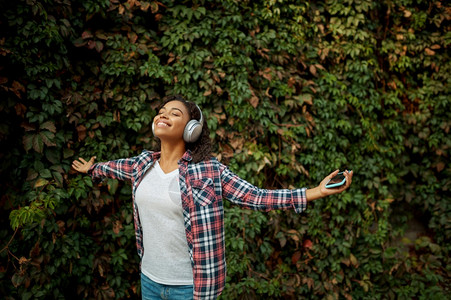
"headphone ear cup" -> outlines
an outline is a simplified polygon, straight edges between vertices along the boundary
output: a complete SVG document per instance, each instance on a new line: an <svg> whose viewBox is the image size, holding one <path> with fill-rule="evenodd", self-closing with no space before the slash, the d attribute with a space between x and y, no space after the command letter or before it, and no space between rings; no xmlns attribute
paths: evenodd
<svg viewBox="0 0 451 300"><path fill-rule="evenodd" d="M202 126L200 122L196 120L190 120L185 127L183 137L185 142L191 143L197 141L201 134L202 130Z"/></svg>

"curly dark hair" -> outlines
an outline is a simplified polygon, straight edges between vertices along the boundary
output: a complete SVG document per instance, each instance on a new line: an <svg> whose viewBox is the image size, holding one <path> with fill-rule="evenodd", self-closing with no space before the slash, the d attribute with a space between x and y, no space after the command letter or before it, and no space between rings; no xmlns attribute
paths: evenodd
<svg viewBox="0 0 451 300"><path fill-rule="evenodd" d="M197 141L190 143L186 143L186 148L191 151L194 164L210 158L212 151L212 142L210 138L210 133L207 125L206 118L204 117L202 130L201 135ZM187 109L189 113L190 120L195 119L200 121L200 113L201 113L195 103L187 100L181 95L173 95L163 98L162 104L158 108L157 112L167 103L171 101L178 101L184 104ZM157 141L157 150L160 151L161 149L161 141L156 137Z"/></svg>

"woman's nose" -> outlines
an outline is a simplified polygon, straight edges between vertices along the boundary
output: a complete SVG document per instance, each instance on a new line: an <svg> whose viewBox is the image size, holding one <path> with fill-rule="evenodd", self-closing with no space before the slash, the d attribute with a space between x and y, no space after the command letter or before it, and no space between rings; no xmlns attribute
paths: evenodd
<svg viewBox="0 0 451 300"><path fill-rule="evenodd" d="M168 112L163 112L159 114L159 118L166 118L167 119L168 118L167 113Z"/></svg>

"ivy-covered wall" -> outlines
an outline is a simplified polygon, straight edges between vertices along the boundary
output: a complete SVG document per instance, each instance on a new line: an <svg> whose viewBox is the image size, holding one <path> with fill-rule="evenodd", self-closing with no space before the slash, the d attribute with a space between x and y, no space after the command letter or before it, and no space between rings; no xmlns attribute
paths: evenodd
<svg viewBox="0 0 451 300"><path fill-rule="evenodd" d="M227 206L225 215L228 279L222 299L444 299L450 296L451 205L450 196L451 172L450 160L451 94L450 30L451 6L445 1L382 0L260 1L17 0L0 3L0 126L1 160L0 294L9 299L139 299L139 266L133 229L130 185L110 179L99 185L70 169L72 159L95 156L101 161L133 156L156 145L149 125L159 102L166 94L179 93L201 105L215 143L215 155L241 177L263 188L313 187L336 167L354 169L353 186L345 193L313 202L302 216L289 212L260 213ZM409 224L417 224L414 233Z"/></svg>

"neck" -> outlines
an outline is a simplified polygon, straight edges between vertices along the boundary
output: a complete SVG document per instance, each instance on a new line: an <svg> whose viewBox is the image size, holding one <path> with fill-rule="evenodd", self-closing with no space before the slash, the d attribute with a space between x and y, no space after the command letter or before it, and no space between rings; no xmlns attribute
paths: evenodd
<svg viewBox="0 0 451 300"><path fill-rule="evenodd" d="M161 147L160 166L165 172L172 171L178 168L178 162L182 157L186 151L185 142L174 143L170 143L161 141Z"/></svg>

